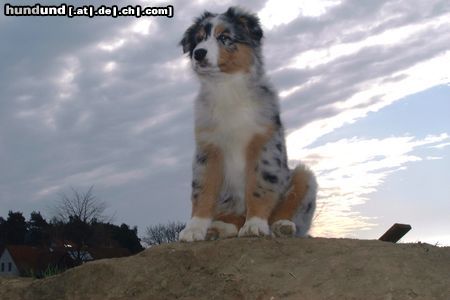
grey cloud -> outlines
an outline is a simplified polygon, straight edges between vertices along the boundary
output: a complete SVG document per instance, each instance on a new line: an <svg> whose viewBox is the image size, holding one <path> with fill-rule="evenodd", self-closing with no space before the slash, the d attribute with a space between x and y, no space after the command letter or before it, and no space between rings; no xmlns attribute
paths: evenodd
<svg viewBox="0 0 450 300"><path fill-rule="evenodd" d="M347 99L370 81L377 79L390 80L392 75L415 65L444 53L447 49L446 33L450 32L450 26L446 25L413 37L404 43L388 47L384 46L373 46L361 49L358 53L342 57L334 61L311 70L289 70L280 78L274 75L274 79L278 86L288 88L297 77L299 86L309 78L321 75L322 79L316 83L290 95L283 102L283 109L288 113L287 120L288 127L297 127L305 124L313 120L331 116L337 113L337 110L329 108L323 110L323 106ZM370 106L374 102L367 98L366 106Z"/></svg>
<svg viewBox="0 0 450 300"><path fill-rule="evenodd" d="M420 0L408 1L368 1L348 0L330 9L327 14L318 18L300 17L286 25L281 25L267 33L267 43L266 54L272 59L268 60L268 69L274 69L282 66L287 58L291 58L303 51L329 46L335 43L347 43L360 41L389 29L422 22L444 15L450 11L450 5L447 1L437 0L424 2ZM291 47L279 47L279 45L286 44Z"/></svg>
<svg viewBox="0 0 450 300"><path fill-rule="evenodd" d="M219 12L225 11L228 5L180 1L174 2L175 18L151 18L157 29L148 36L123 32L136 18L97 18L89 19L41 18L0 18L0 39L7 42L0 45L0 54L8 59L0 61L0 162L2 168L0 175L0 215L5 215L7 209L30 211L34 209L45 210L59 194L71 186L82 189L94 183L96 194L110 204L110 211L117 211L117 220L143 227L153 223L176 219L184 220L189 216L190 171L191 157L194 151L192 105L198 84L189 70L172 71L166 67L179 63L183 53L177 45L184 31L194 18L204 10ZM282 90L301 85L313 76L323 76L320 81L286 98L282 104L287 129L296 128L314 120L337 114L337 110L323 107L352 96L367 81L374 78L389 79L391 74L445 51L447 26L442 26L395 47L372 47L312 69L301 70L285 69L271 74L277 89ZM420 10L406 8L415 4L399 1L345 1L320 18L299 18L290 23L266 32L265 47L267 70L272 71L283 66L287 59L299 53L341 41L359 41L389 28L423 21L448 11L447 1L428 1L429 5ZM70 96L65 99L58 96L65 89L59 81L72 64L76 64L74 77L66 83ZM127 39L123 46L110 52L97 49L98 43L114 41L121 38ZM256 11L264 7L265 1L243 1L238 4ZM376 24L368 31L356 31L349 35L341 35L344 29ZM111 60L117 64L117 68L108 73L102 69ZM77 4L89 3L93 1L70 1ZM45 120L51 116L53 123L49 125Z"/></svg>

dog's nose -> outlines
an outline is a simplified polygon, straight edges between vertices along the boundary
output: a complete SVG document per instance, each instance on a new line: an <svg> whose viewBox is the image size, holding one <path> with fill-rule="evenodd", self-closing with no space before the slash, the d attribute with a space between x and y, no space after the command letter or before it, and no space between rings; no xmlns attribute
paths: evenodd
<svg viewBox="0 0 450 300"><path fill-rule="evenodd" d="M207 53L207 50L202 48L200 49L198 49L194 51L194 56L195 60L200 61L204 59Z"/></svg>

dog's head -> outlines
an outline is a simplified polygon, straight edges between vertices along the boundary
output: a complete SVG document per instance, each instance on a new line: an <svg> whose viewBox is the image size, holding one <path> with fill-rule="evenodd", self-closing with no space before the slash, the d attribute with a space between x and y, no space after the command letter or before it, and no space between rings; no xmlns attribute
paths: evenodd
<svg viewBox="0 0 450 300"><path fill-rule="evenodd" d="M260 63L260 48L263 35L259 20L256 16L236 7L230 7L224 14L214 14L207 11L200 17L195 20L194 24L187 29L180 44L183 48L183 53L189 53L194 71L199 75L205 75L225 73L231 74L238 73L249 73L254 65Z"/></svg>

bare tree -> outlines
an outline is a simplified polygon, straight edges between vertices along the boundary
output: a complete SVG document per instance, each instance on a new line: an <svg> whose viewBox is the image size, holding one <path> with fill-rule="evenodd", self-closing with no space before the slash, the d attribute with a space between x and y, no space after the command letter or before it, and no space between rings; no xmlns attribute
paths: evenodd
<svg viewBox="0 0 450 300"><path fill-rule="evenodd" d="M177 241L178 239L179 232L185 227L185 223L179 222L170 222L167 224L160 224L154 225L147 227L146 232L146 236L142 240L150 246L162 244L165 243L169 243Z"/></svg>
<svg viewBox="0 0 450 300"><path fill-rule="evenodd" d="M72 187L72 195L68 196L63 193L60 199L57 203L55 207L55 215L57 219L64 222L68 222L71 218L75 218L86 224L92 223L94 221L104 221L108 218L103 214L107 206L105 202L100 200L93 195L93 185L85 193L81 193L76 190Z"/></svg>

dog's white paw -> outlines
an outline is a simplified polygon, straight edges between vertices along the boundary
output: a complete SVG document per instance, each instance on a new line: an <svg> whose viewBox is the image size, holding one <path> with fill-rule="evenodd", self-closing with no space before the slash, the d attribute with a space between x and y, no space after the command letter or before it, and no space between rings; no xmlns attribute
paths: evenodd
<svg viewBox="0 0 450 300"><path fill-rule="evenodd" d="M238 233L237 227L233 224L220 221L213 221L210 227L207 232L206 239L209 240L225 239L226 238L236 237Z"/></svg>
<svg viewBox="0 0 450 300"><path fill-rule="evenodd" d="M183 242L187 242L200 241L205 240L206 234L209 227L211 223L211 219L207 218L203 218L193 217L188 223L184 229L179 233L179 241Z"/></svg>
<svg viewBox="0 0 450 300"><path fill-rule="evenodd" d="M270 235L270 230L269 228L268 221L264 219L257 217L253 217L248 220L247 220L243 226L239 231L238 237L242 237L261 236L265 236Z"/></svg>
<svg viewBox="0 0 450 300"><path fill-rule="evenodd" d="M294 237L296 233L296 224L289 220L279 220L275 222L271 225L272 236L276 237Z"/></svg>

